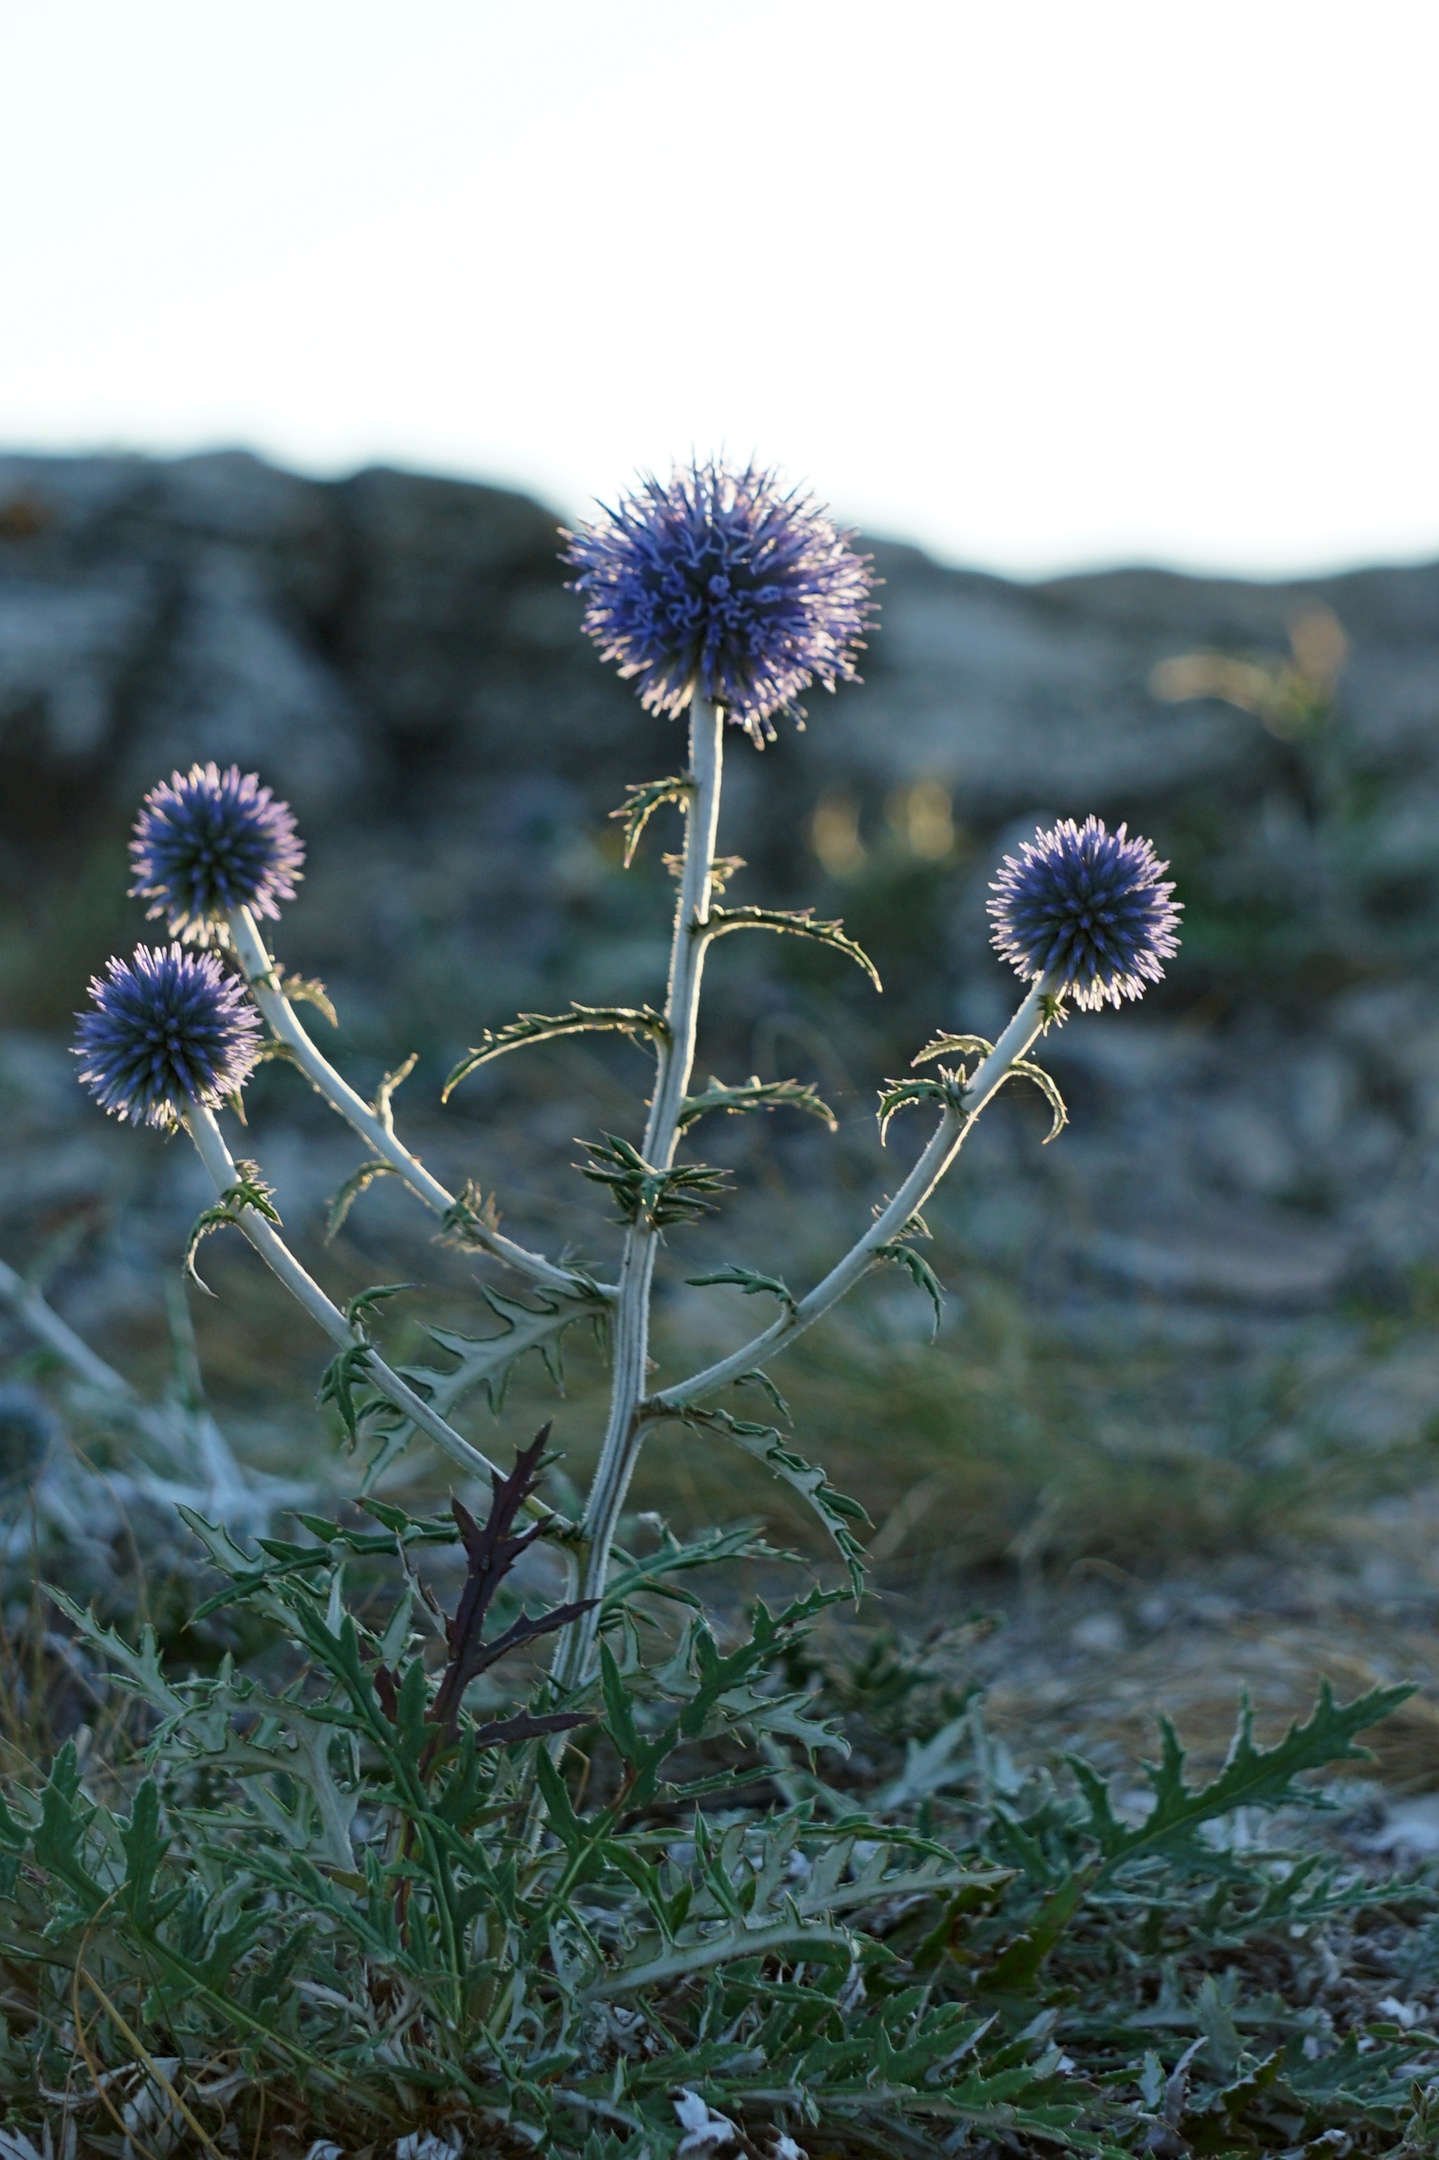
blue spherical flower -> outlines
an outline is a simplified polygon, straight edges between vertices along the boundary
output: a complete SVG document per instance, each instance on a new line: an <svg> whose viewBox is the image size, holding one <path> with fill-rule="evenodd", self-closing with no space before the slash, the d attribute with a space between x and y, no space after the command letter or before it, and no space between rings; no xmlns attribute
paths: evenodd
<svg viewBox="0 0 1439 2160"><path fill-rule="evenodd" d="M635 492L568 539L565 561L579 572L572 585L586 597L584 628L625 679L636 679L645 708L672 716L681 712L695 694L718 704L757 740L773 736L772 714L794 709L794 700L815 679L829 689L856 678L854 663L871 608L869 558L859 556L811 497L752 463L738 473L713 460L676 469L667 485L646 476Z"/></svg>
<svg viewBox="0 0 1439 2160"><path fill-rule="evenodd" d="M1160 876L1169 865L1158 860L1148 839L1130 838L1123 823L1112 833L1092 815L1082 826L1065 819L1022 846L1019 857L1007 857L987 907L994 920L993 944L1027 981L1047 976L1054 990L1070 996L1082 1010L1141 996L1147 985L1162 978L1161 960L1176 952L1179 906L1172 898L1174 886Z"/></svg>
<svg viewBox="0 0 1439 2160"><path fill-rule="evenodd" d="M92 978L89 988L94 1009L80 1015L74 1054L82 1060L80 1078L107 1111L122 1119L172 1129L192 1102L214 1107L244 1086L258 1059L261 1041L260 1023L239 979L226 974L216 955L187 952L177 943L166 948L137 947L131 961L111 959L104 978Z"/></svg>
<svg viewBox="0 0 1439 2160"><path fill-rule="evenodd" d="M149 917L166 917L169 933L190 942L223 941L225 916L242 904L263 917L278 918L277 900L292 900L304 853L289 806L276 800L255 774L242 775L234 764L222 773L213 761L173 775L145 796L130 849L136 879L131 895L150 899Z"/></svg>

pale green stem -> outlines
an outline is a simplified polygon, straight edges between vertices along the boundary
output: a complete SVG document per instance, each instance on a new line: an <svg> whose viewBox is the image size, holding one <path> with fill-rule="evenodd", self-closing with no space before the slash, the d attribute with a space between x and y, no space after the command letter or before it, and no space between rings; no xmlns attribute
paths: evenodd
<svg viewBox="0 0 1439 2160"><path fill-rule="evenodd" d="M690 713L691 792L686 803L686 832L665 1011L667 1034L661 1049L642 1151L646 1164L661 1171L672 1166L680 1132L680 1116L693 1068L706 939L700 934L709 918L722 775L724 710L695 696ZM582 1521L587 1550L580 1595L597 1601L603 1595L615 1533L644 1436L636 1412L646 1392L651 1291L659 1232L641 1217L626 1234L614 1328L614 1362L610 1409L604 1445ZM598 1604L565 1630L555 1660L556 1678L568 1688L586 1677L598 1630Z"/></svg>
<svg viewBox="0 0 1439 2160"><path fill-rule="evenodd" d="M391 1124L351 1088L315 1045L284 993L281 978L249 909L241 906L230 913L228 923L234 951L250 990L277 1040L284 1043L313 1086L365 1141L376 1157L389 1165L428 1207L443 1218L455 1207L454 1197L398 1139ZM549 1289L566 1294L615 1300L617 1293L612 1285L594 1285L527 1249L487 1225L471 1221L465 1235L502 1263Z"/></svg>
<svg viewBox="0 0 1439 2160"><path fill-rule="evenodd" d="M643 1416L651 1418L674 1412L746 1373L793 1341L854 1287L873 1263L878 1249L898 1238L947 1172L984 1107L1046 1026L1052 994L1043 978L1031 988L991 1052L977 1068L964 1091L962 1109L946 1109L933 1136L901 1187L852 1248L808 1294L735 1352L643 1403Z"/></svg>
<svg viewBox="0 0 1439 2160"><path fill-rule="evenodd" d="M366 1343L364 1338L292 1254L272 1224L249 1205L237 1205L233 1216L237 1227L281 1283L340 1348L365 1348L364 1378L465 1471L493 1485L500 1474L487 1457L455 1430ZM219 1195L224 1198L239 1186L239 1173L211 1109L192 1101L186 1111L185 1123ZM526 1510L558 1531L565 1527L561 1518L535 1500Z"/></svg>

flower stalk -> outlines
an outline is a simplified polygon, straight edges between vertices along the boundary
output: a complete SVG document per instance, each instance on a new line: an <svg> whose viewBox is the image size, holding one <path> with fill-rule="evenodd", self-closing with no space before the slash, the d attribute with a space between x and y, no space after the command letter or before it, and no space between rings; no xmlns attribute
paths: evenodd
<svg viewBox="0 0 1439 2160"><path fill-rule="evenodd" d="M722 777L725 715L721 707L695 695L690 706L690 787L684 798L686 829L664 1016L667 1032L659 1047L657 1073L642 1146L645 1162L653 1171L672 1168L681 1129L680 1118L693 1067L714 869ZM586 1549L580 1596L597 1601L603 1594L615 1534L643 1439L644 1423L639 1413L647 1388L650 1307L659 1230L642 1212L627 1230L615 1317L612 1388L605 1440L582 1523ZM555 1673L562 1687L576 1686L586 1677L598 1627L599 1604L595 1603L568 1627L557 1651Z"/></svg>
<svg viewBox="0 0 1439 2160"><path fill-rule="evenodd" d="M704 1395L754 1369L765 1358L786 1347L851 1290L874 1263L882 1248L900 1237L949 1170L983 1109L1046 1027L1054 1009L1047 978L1041 977L1031 988L991 1052L985 1057L963 1090L962 1107L946 1108L929 1142L898 1191L849 1251L809 1293L782 1311L772 1325L725 1358L650 1398L642 1407L646 1419L673 1414L697 1401Z"/></svg>
<svg viewBox="0 0 1439 2160"><path fill-rule="evenodd" d="M428 1208L443 1218L454 1214L457 1199L400 1141L389 1118L380 1116L324 1057L297 1016L282 986L281 979L249 907L242 905L231 910L227 918L232 946L249 989L276 1039L282 1042L316 1090ZM467 1237L505 1265L550 1290L614 1300L614 1286L593 1284L535 1254L478 1219L469 1218L466 1227Z"/></svg>
<svg viewBox="0 0 1439 2160"><path fill-rule="evenodd" d="M391 1369L294 1256L273 1225L256 1208L242 1201L235 1206L232 1220L273 1274L340 1349L364 1352L364 1378L461 1468L493 1486L501 1475L487 1457L446 1422L413 1388ZM226 1199L240 1187L240 1174L210 1107L192 1100L185 1113L185 1124L221 1200ZM553 1512L532 1501L530 1511L560 1530L565 1526Z"/></svg>

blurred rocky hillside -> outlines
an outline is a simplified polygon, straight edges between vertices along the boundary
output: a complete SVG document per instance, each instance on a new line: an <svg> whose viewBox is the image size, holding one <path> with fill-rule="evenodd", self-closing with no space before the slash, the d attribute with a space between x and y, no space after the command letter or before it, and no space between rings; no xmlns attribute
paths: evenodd
<svg viewBox="0 0 1439 2160"><path fill-rule="evenodd" d="M987 949L983 902L996 855L1056 813L1130 820L1171 857L1188 914L1184 951L1163 991L1123 1014L1076 1018L1045 1050L1071 1101L1071 1129L1041 1153L1039 1103L1011 1105L979 1136L939 1228L955 1267L993 1266L1077 1344L1163 1338L1189 1361L1192 1423L1222 1417L1222 1390L1203 1385L1237 1356L1302 1357L1323 1416L1364 1442L1420 1432L1439 1405L1426 1319L1439 1301L1439 913L1439 566L1367 571L1301 585L1257 585L1130 570L1026 586L937 566L912 549L876 544L883 610L860 687L810 700L810 724L759 756L735 737L722 846L748 858L737 893L844 915L886 977L883 1001L841 963L784 939L732 940L717 955L709 1064L724 1076L799 1071L844 1110L839 1182L875 1194L894 1169L872 1140L873 1089L938 1027L996 1028L1014 987ZM653 827L642 866L626 876L608 815L626 783L677 768L683 740L595 661L561 577L554 519L535 502L490 488L382 469L320 484L231 453L191 458L0 459L0 1085L0 1249L23 1261L57 1235L75 1247L56 1294L101 1327L144 1298L136 1254L172 1254L201 1193L185 1153L116 1132L79 1096L61 1047L89 971L143 932L139 904L124 899L126 832L141 792L175 765L210 756L257 768L299 811L311 868L281 936L287 964L325 979L341 1010L343 1057L369 1083L413 1047L422 1055L403 1102L456 1176L469 1167L488 1190L499 1133L519 1156L510 1217L553 1237L559 1187L542 1163L571 1160L577 1087L598 1091L606 1123L628 1050L487 1070L444 1124L435 1112L439 1076L479 1029L520 1008L657 995L663 984L668 830ZM254 1115L303 1212L340 1181L354 1150L288 1073L265 1073ZM757 1119L727 1146L755 1151L801 1197L827 1191L826 1140ZM1281 1457L1291 1410L1274 1399L1264 1441ZM822 1208L803 1232L824 1247Z"/></svg>

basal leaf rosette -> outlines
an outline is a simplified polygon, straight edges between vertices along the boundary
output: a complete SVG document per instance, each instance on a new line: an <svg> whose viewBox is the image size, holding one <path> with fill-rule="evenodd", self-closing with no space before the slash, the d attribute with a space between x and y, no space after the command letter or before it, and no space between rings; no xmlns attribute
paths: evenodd
<svg viewBox="0 0 1439 2160"><path fill-rule="evenodd" d="M572 584L585 598L584 628L624 679L634 680L646 709L674 717L697 696L718 705L757 742L773 738L776 713L801 718L795 700L814 681L831 691L841 682L857 680L855 661L872 608L870 565L809 494L752 462L738 471L714 459L676 468L667 483L646 475L632 493L571 535L564 559L577 573Z"/></svg>

